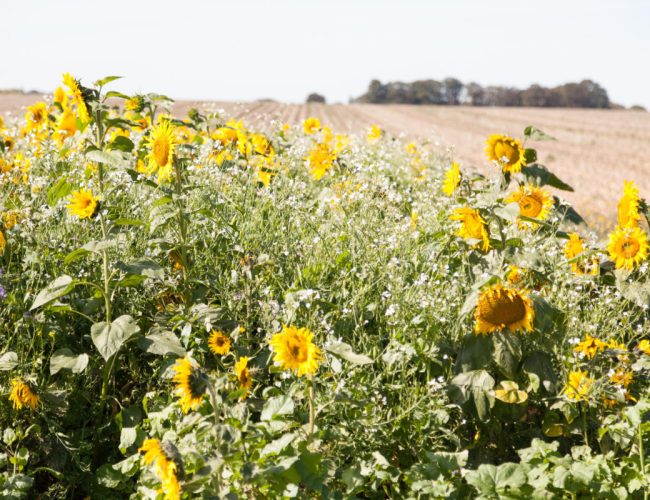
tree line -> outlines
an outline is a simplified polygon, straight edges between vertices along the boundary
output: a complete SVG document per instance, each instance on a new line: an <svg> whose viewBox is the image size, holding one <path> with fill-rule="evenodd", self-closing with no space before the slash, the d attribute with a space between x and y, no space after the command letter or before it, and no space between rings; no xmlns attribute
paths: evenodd
<svg viewBox="0 0 650 500"><path fill-rule="evenodd" d="M584 80L578 83L572 82L554 87L546 87L534 84L523 90L512 87L498 86L489 86L485 87L473 82L465 84L456 78L447 78L441 81L433 80L420 80L408 83L402 82L390 82L383 84L378 80L372 80L366 93L351 101L365 103L433 104L440 105L505 106L547 107L606 108L613 106L605 89L592 80Z"/></svg>

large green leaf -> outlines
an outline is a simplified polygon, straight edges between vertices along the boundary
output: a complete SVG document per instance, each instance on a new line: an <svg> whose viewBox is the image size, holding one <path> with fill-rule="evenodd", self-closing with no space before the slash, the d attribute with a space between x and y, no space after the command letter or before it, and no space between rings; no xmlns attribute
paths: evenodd
<svg viewBox="0 0 650 500"><path fill-rule="evenodd" d="M373 360L367 356L360 354L354 353L351 346L345 343L341 342L337 342L329 345L325 347L325 350L353 364L360 365L372 364Z"/></svg>
<svg viewBox="0 0 650 500"><path fill-rule="evenodd" d="M185 356L186 352L180 341L172 331L158 329L146 336L138 339L138 346L144 351L151 354L161 355L174 354L181 357Z"/></svg>
<svg viewBox="0 0 650 500"><path fill-rule="evenodd" d="M134 335L138 333L140 329L131 316L124 315L119 317L109 324L105 322L95 323L91 328L91 337L95 345L104 359L107 360L113 355L118 352L122 345Z"/></svg>
<svg viewBox="0 0 650 500"><path fill-rule="evenodd" d="M74 288L75 284L73 278L67 275L62 275L57 278L46 287L38 293L30 309L30 311L49 303L57 299L70 292Z"/></svg>
<svg viewBox="0 0 650 500"><path fill-rule="evenodd" d="M76 356L69 348L62 348L53 353L50 359L50 372L52 375L57 373L61 370L66 369L70 370L74 373L80 373L84 371L88 364L89 356L84 353Z"/></svg>
<svg viewBox="0 0 650 500"><path fill-rule="evenodd" d="M556 138L540 130L533 126L527 126L524 130L524 136L532 140L543 141L556 141Z"/></svg>
<svg viewBox="0 0 650 500"><path fill-rule="evenodd" d="M522 497L522 493L521 488L525 486L527 482L527 476L525 468L522 465L513 463L504 463L498 466L490 464L483 464L479 466L477 470L468 471L466 475L466 479L468 483L476 488L483 498L512 499Z"/></svg>
<svg viewBox="0 0 650 500"><path fill-rule="evenodd" d="M544 166L539 164L532 164L523 168L522 172L527 178L535 180L540 185L548 185L564 191L575 191L572 187L564 182L551 172Z"/></svg>
<svg viewBox="0 0 650 500"><path fill-rule="evenodd" d="M473 401L479 419L484 420L488 420L490 409L494 406L495 400L491 392L495 385L495 381L491 375L485 370L474 370L457 375L449 382L449 394L452 401L457 404L465 406L469 403Z"/></svg>
<svg viewBox="0 0 650 500"><path fill-rule="evenodd" d="M518 368L522 355L521 339L516 335L510 332L499 332L492 335L494 350L494 359L497 365L507 377L514 378Z"/></svg>
<svg viewBox="0 0 650 500"><path fill-rule="evenodd" d="M12 351L8 351L10 352L6 352L0 356L0 371L7 371L11 370L18 365L18 357L16 353Z"/></svg>
<svg viewBox="0 0 650 500"><path fill-rule="evenodd" d="M294 410L294 403L291 397L287 395L271 397L264 405L260 417L262 421L269 421L275 418L292 414Z"/></svg>

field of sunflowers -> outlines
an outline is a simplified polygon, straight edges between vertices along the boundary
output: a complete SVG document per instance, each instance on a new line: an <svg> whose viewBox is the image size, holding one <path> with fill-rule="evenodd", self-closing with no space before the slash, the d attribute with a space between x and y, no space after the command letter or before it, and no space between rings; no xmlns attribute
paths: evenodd
<svg viewBox="0 0 650 500"><path fill-rule="evenodd" d="M272 122L264 135L220 114L191 110L183 120L169 114L171 99L155 94L129 96L114 90L116 76L89 85L67 74L50 99L30 105L20 120L0 120L0 389L0 497L5 498L536 498L647 498L650 487L650 271L648 267L648 206L632 180L619 187L618 226L601 242L560 195L572 188L538 162L549 135L530 125L517 137L496 134L486 139L486 160L494 175L480 176L425 143L406 143L373 125L364 136L338 134L313 116L298 127Z"/></svg>

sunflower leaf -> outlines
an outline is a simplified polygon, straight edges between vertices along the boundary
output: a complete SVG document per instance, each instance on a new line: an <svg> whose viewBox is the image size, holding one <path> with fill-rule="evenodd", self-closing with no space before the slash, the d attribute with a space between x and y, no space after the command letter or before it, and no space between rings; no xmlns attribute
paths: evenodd
<svg viewBox="0 0 650 500"><path fill-rule="evenodd" d="M372 364L373 360L367 356L360 354L354 353L350 345L342 342L338 342L329 345L325 347L325 350L353 364L361 365Z"/></svg>
<svg viewBox="0 0 650 500"><path fill-rule="evenodd" d="M49 285L38 293L30 309L30 311L47 304L67 294L74 288L75 284L73 278L67 275L62 275L49 284Z"/></svg>
<svg viewBox="0 0 650 500"><path fill-rule="evenodd" d="M64 369L68 369L77 374L83 372L88 365L89 357L88 355L84 353L76 356L69 348L62 348L53 353L50 359L50 374L53 375Z"/></svg>
<svg viewBox="0 0 650 500"><path fill-rule="evenodd" d="M130 315L124 315L119 317L109 324L105 322L94 323L91 328L91 337L93 342L104 359L107 360L119 350L129 339L141 330Z"/></svg>
<svg viewBox="0 0 650 500"><path fill-rule="evenodd" d="M556 141L556 138L540 130L533 126L527 126L524 130L524 134L528 139L540 141Z"/></svg>

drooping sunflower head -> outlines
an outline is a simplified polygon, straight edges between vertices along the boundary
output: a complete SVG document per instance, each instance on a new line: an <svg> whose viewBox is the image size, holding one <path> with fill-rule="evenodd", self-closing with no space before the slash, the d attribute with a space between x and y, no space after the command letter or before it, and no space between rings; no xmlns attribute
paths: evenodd
<svg viewBox="0 0 650 500"><path fill-rule="evenodd" d="M82 219L92 217L96 212L98 204L98 198L95 197L91 191L83 189L75 191L70 195L67 207L70 213Z"/></svg>
<svg viewBox="0 0 650 500"><path fill-rule="evenodd" d="M550 214L554 203L551 194L542 188L530 184L528 185L520 186L518 190L505 199L505 202L510 203L514 202L518 203L521 216L539 220L546 220ZM520 227L524 227L535 228L538 224L528 221L523 221L519 220Z"/></svg>
<svg viewBox="0 0 650 500"><path fill-rule="evenodd" d="M11 380L11 385L12 387L10 393L9 398L16 410L20 410L24 407L28 407L32 410L36 409L40 403L40 399L39 397L29 384L21 379L16 378Z"/></svg>
<svg viewBox="0 0 650 500"><path fill-rule="evenodd" d="M168 120L164 120L159 124L153 128L147 142L147 147L151 150L146 158L148 162L147 170L149 174L157 173L159 182L167 181L171 179L172 168L176 143L173 125Z"/></svg>
<svg viewBox="0 0 650 500"><path fill-rule="evenodd" d="M489 137L486 143L485 153L489 160L499 165L503 172L517 173L520 172L522 167L527 165L524 153L524 149L520 141L510 137L496 134Z"/></svg>
<svg viewBox="0 0 650 500"><path fill-rule="evenodd" d="M89 90L83 88L78 80L77 80L68 73L63 74L63 83L69 90L72 100L77 106L77 112L80 120L84 122L89 122L90 118L86 101L87 96L85 90Z"/></svg>
<svg viewBox="0 0 650 500"><path fill-rule="evenodd" d="M443 193L448 196L452 196L452 195L460 183L461 181L461 174L459 165L457 162L453 162L451 166L447 171L445 175L445 179L443 185Z"/></svg>
<svg viewBox="0 0 650 500"><path fill-rule="evenodd" d="M321 124L319 119L314 117L308 117L303 123L303 129L305 134L311 135L317 132L321 129Z"/></svg>
<svg viewBox="0 0 650 500"><path fill-rule="evenodd" d="M274 334L270 341L270 345L274 353L274 361L284 370L292 370L298 376L315 373L322 358L321 350L312 342L313 333L306 328L299 328L284 325L281 333Z"/></svg>
<svg viewBox="0 0 650 500"><path fill-rule="evenodd" d="M236 376L239 383L240 388L246 389L246 393L244 396L244 399L248 393L248 391L252 386L253 381L248 365L249 357L243 356L235 363L234 367L234 371Z"/></svg>
<svg viewBox="0 0 650 500"><path fill-rule="evenodd" d="M145 465L153 465L156 473L161 478L161 490L165 496L165 500L180 500L181 492L180 484L178 478L183 476L183 467L181 458L175 446L171 443L166 441L162 442L157 439L146 439L139 450L143 455L143 461Z"/></svg>
<svg viewBox="0 0 650 500"><path fill-rule="evenodd" d="M640 202L639 191L634 182L630 181L624 181L624 193L618 204L618 225L623 228L630 227L634 227L638 226L640 218L639 209Z"/></svg>
<svg viewBox="0 0 650 500"><path fill-rule="evenodd" d="M487 224L480 214L479 211L468 207L455 209L449 220L459 221L462 223L456 234L464 239L481 240L481 249L485 252L489 250L489 234L487 228Z"/></svg>
<svg viewBox="0 0 650 500"><path fill-rule="evenodd" d="M143 96L139 95L135 95L125 101L125 109L128 111L132 111L136 113L140 113L144 109L145 101Z"/></svg>
<svg viewBox="0 0 650 500"><path fill-rule="evenodd" d="M231 342L230 338L221 331L213 330L210 335L208 342L208 346L213 353L217 355L225 355L230 352Z"/></svg>
<svg viewBox="0 0 650 500"><path fill-rule="evenodd" d="M173 380L176 386L175 391L180 400L179 401L183 413L187 413L191 410L198 408L207 389L208 382L207 378L200 368L193 363L188 356L177 361L173 368L175 374Z"/></svg>
<svg viewBox="0 0 650 500"><path fill-rule="evenodd" d="M608 246L609 257L614 261L617 269L621 268L628 270L632 270L640 265L640 263L646 260L648 256L648 244L647 235L638 227L632 227L624 228L618 227L609 235Z"/></svg>
<svg viewBox="0 0 650 500"><path fill-rule="evenodd" d="M25 114L26 126L25 131L28 132L44 129L48 123L48 111L46 103L42 102L36 102L36 103L28 107Z"/></svg>
<svg viewBox="0 0 650 500"><path fill-rule="evenodd" d="M523 292L509 287L505 287L500 284L496 284L481 291L475 311L475 325L474 330L475 334L489 334L506 329L512 332L521 331L533 331L534 311L532 300Z"/></svg>
<svg viewBox="0 0 650 500"><path fill-rule="evenodd" d="M571 371L568 376L568 380L563 390L564 395L568 398L574 401L578 401L587 400L593 384L593 379L588 376L588 372L584 371Z"/></svg>

